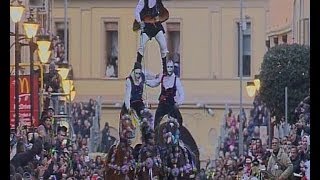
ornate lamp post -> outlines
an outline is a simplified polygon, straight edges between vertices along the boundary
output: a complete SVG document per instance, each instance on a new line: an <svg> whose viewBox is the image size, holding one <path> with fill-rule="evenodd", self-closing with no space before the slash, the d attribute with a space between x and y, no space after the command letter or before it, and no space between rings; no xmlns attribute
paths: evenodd
<svg viewBox="0 0 320 180"><path fill-rule="evenodd" d="M31 126L34 130L33 116L34 108L34 99L35 97L33 96L34 90L34 52L36 49L36 45L33 41L33 39L36 35L37 31L39 27L39 24L35 22L32 15L28 18L28 21L23 24L26 34L26 35L29 40L30 58L30 112Z"/></svg>
<svg viewBox="0 0 320 180"><path fill-rule="evenodd" d="M15 99L15 103L14 107L15 113L15 129L17 133L17 128L19 124L19 79L19 64L21 60L20 47L21 47L19 41L19 22L21 19L23 12L25 8L21 3L23 2L19 1L14 1L15 4L11 4L10 7L10 16L12 20L15 24L15 33L13 34L15 38L15 43L14 41L15 47L15 96L14 94Z"/></svg>

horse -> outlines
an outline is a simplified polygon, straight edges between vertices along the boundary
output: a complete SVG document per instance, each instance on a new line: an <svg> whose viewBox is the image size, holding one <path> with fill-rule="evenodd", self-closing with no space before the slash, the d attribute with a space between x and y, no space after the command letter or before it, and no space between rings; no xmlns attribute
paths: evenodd
<svg viewBox="0 0 320 180"><path fill-rule="evenodd" d="M158 136L157 140L157 144L161 146L161 157L163 165L163 173L164 175L162 179L184 180L195 179L197 171L196 162L196 158L194 154L190 149L180 138L180 133L178 120L174 118L166 115L168 120L162 124L157 130L157 134Z"/></svg>
<svg viewBox="0 0 320 180"><path fill-rule="evenodd" d="M136 166L135 160L133 156L133 149L131 146L131 141L135 136L134 132L135 130L135 126L129 115L123 115L120 120L119 127L119 131L120 141L118 141L113 145L111 147L106 158L105 175L105 180L130 180L134 179L135 170Z"/></svg>
<svg viewBox="0 0 320 180"><path fill-rule="evenodd" d="M151 179L153 180L160 179L161 175L162 163L160 153L160 149L159 147L155 145L155 141L154 139L155 137L153 127L153 116L150 110L146 109L141 112L142 118L142 120L140 124L141 138L142 144L137 144L134 149L134 156L137 162L135 178L139 180L141 179L143 180L147 180Z"/></svg>

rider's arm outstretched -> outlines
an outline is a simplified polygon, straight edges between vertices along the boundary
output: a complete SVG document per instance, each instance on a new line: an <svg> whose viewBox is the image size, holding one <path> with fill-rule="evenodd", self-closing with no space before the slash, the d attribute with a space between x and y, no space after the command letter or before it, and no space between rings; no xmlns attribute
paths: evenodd
<svg viewBox="0 0 320 180"><path fill-rule="evenodd" d="M156 87L160 85L161 81L161 79L163 75L160 75L154 79L148 80L146 80L146 85L148 85L150 87Z"/></svg>

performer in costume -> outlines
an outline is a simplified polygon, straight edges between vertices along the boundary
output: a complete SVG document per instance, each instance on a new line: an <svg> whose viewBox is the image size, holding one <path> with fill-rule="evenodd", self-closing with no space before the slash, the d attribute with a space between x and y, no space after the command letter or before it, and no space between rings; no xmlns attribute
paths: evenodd
<svg viewBox="0 0 320 180"><path fill-rule="evenodd" d="M120 115L121 116L128 113L131 109L131 108L135 110L140 119L141 117L141 110L145 109L145 106L142 98L144 85L145 81L145 76L143 72L142 74L142 68L140 63L136 62L135 61L134 67L131 73L126 79L126 83L125 98Z"/></svg>
<svg viewBox="0 0 320 180"><path fill-rule="evenodd" d="M136 22L140 24L140 28L141 32L140 37L140 43L137 54L137 62L141 63L146 43L154 37L157 41L160 47L161 57L162 59L163 73L166 73L166 69L165 66L167 53L168 53L166 40L165 35L165 31L161 23L168 19L169 15L168 11L164 8L162 1L163 0L139 0L135 10L135 18ZM163 19L160 17L160 13L164 11L167 16ZM151 19L150 21L144 20L144 17L148 17L153 20L151 24Z"/></svg>
<svg viewBox="0 0 320 180"><path fill-rule="evenodd" d="M182 126L182 117L180 112L178 108L183 102L184 100L184 92L180 78L175 75L174 72L174 64L172 60L168 60L166 64L166 66L167 74L162 74L160 75L156 78L152 80L146 80L146 84L151 87L156 87L160 85L161 83L161 92L159 98L159 103L156 111L155 118L154 128L155 128L159 125L161 120L164 115L168 114L172 117L176 118L181 126Z"/></svg>

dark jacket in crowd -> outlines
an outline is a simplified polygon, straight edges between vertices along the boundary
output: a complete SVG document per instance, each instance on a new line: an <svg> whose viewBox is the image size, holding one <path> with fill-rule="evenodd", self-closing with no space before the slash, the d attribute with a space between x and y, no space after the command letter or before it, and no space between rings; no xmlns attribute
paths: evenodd
<svg viewBox="0 0 320 180"><path fill-rule="evenodd" d="M16 154L12 159L10 163L15 166L15 168L27 166L29 162L31 162L34 158L36 154L40 154L42 150L42 146L43 146L41 141L37 140L38 141L35 141L31 149L32 150L27 150L27 151Z"/></svg>
<svg viewBox="0 0 320 180"><path fill-rule="evenodd" d="M290 157L290 159L293 165L293 173L299 174L301 172L300 167L301 158L298 156L294 159L291 159ZM293 174L291 179L296 180L302 179L298 177L294 177Z"/></svg>

